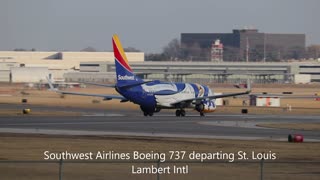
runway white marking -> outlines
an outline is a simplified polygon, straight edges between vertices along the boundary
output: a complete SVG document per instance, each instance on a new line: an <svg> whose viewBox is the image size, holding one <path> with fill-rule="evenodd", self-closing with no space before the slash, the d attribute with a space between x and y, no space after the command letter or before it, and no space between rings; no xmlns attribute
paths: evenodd
<svg viewBox="0 0 320 180"><path fill-rule="evenodd" d="M98 113L94 114L86 114L82 116L87 116L91 117L89 116L96 117L104 117L102 116L111 117L122 117L126 115L122 114L111 114L101 113Z"/></svg>
<svg viewBox="0 0 320 180"><path fill-rule="evenodd" d="M96 122L60 122L62 123L57 122L39 123L17 123L3 124L0 125L4 126L26 126L43 125L81 125L85 124L90 125L90 124L94 125L99 124L151 124L174 123L187 123L185 122L193 123L198 121L192 121L188 120L182 121L149 121L145 120L147 121L129 121L121 122L117 121L113 122L100 122L102 121Z"/></svg>
<svg viewBox="0 0 320 180"><path fill-rule="evenodd" d="M268 114L263 115L259 115L241 114L206 114L205 117L238 117L244 119L260 119L271 118L276 120L277 118L286 119L306 119L319 120L320 123L320 116L309 116L311 115L305 116L299 115L295 116L291 115L266 115ZM167 114L157 114L156 117L175 117L175 115ZM199 117L200 119L200 116L195 114L187 114L186 117Z"/></svg>
<svg viewBox="0 0 320 180"><path fill-rule="evenodd" d="M247 115L225 115L209 114L205 114L205 117L244 117ZM159 117L177 117L173 114L157 114L154 116ZM201 117L200 115L192 114L188 114L184 117Z"/></svg>
<svg viewBox="0 0 320 180"><path fill-rule="evenodd" d="M316 119L314 120L320 119L320 116L293 116L289 115L291 116L283 115L256 115L254 116L247 116L244 118L251 119L262 119L271 118L275 120L278 118L281 119Z"/></svg>
<svg viewBox="0 0 320 180"><path fill-rule="evenodd" d="M190 135L184 134L162 133L147 133L125 132L120 132L98 131L92 131L70 130L54 130L30 129L8 128L0 128L0 132L7 133L12 133L33 134L37 134L58 135L77 135L81 136L85 135L86 136L90 135L95 136L102 135L121 136L142 137L158 137L179 138L187 138L194 139L198 138L215 139L225 139L246 140L259 140L280 141L287 141L287 139L285 138L275 138L271 137L267 138L262 137L258 137L236 136L226 136L204 135ZM305 139L305 142L320 142L320 140L314 139Z"/></svg>
<svg viewBox="0 0 320 180"><path fill-rule="evenodd" d="M259 123L265 123L263 122L246 121L209 121L201 121L197 123L203 125L219 126L226 127L237 127L246 128L263 129L274 129L272 128L268 128L256 126Z"/></svg>

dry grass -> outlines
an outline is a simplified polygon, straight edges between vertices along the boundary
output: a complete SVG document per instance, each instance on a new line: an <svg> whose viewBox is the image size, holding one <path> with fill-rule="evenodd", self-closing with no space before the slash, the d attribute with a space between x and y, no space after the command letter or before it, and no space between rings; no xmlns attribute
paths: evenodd
<svg viewBox="0 0 320 180"><path fill-rule="evenodd" d="M10 109L0 109L0 116L78 116L82 114L80 113L73 112L57 111L37 111L33 112L31 109L31 112L28 114L23 114L22 110Z"/></svg>
<svg viewBox="0 0 320 180"><path fill-rule="evenodd" d="M282 161L320 161L320 148L319 143L289 143L285 142L257 141L222 140L164 138L99 137L58 136L38 135L25 135L1 134L0 139L0 160L43 160L43 151L60 152L64 151L75 152L86 152L107 151L112 150L118 152L131 152L135 150L147 152L151 151L164 152L171 150L180 150L206 152L214 152L218 151L229 152L233 152L244 151L250 153L253 151L258 152L267 152L271 151L277 153L277 159L273 162ZM13 96L9 97L1 96L0 103L20 104L22 98L27 98L29 104L70 107L81 107L111 110L118 109L128 109L139 110L138 106L131 103L121 103L117 100L107 101L102 101L98 98L77 96L68 96L62 98L56 93L44 90L27 90L18 85L4 86L0 86L0 94L9 94ZM259 179L259 164L237 164L233 163L219 164L202 164L189 164L191 172L187 175L161 175L159 179L174 179L178 180L199 179ZM63 179L156 179L155 175L133 175L130 173L131 163L126 164L64 164L63 169ZM230 106L222 107L217 109L217 113L240 113L241 109L248 108L250 114L319 114L320 102L308 99L301 100L289 99L283 99L281 103L282 108L273 108L241 107L242 99L237 99L229 98ZM58 179L58 164L0 164L1 179ZM265 175L266 179L319 179L319 174L320 164L265 164ZM298 95L313 95L319 91L318 86L262 86L254 89L253 93L258 92L280 93L286 91L293 92ZM103 88L94 88L90 87L85 89L70 89L70 91L107 94L117 94L113 89ZM215 88L215 92L235 92L240 90L227 87ZM0 111L0 115L19 114L19 110L12 110L4 109ZM294 108L292 112L283 111L288 103ZM54 115L49 112L39 112L48 115ZM101 103L92 103L93 100L99 100ZM22 95L20 91L24 91L29 95ZM142 166L147 164L134 164ZM294 127L302 127L299 125L295 125ZM169 164L162 164L163 167ZM289 127L285 124L285 128ZM289 128L294 126L290 125Z"/></svg>
<svg viewBox="0 0 320 180"><path fill-rule="evenodd" d="M305 130L316 131L320 131L320 123L261 123L263 124L258 124L256 125L261 127L276 128L287 129L298 130Z"/></svg>
<svg viewBox="0 0 320 180"><path fill-rule="evenodd" d="M302 143L304 144L282 142L260 141L215 140L199 139L156 138L104 137L79 137L71 136L67 137L59 136L35 135L21 135L3 134L0 138L0 159L5 160L43 160L43 151L60 152L66 151L73 152L87 152L108 151L112 150L116 152L130 152L134 151L147 152L153 151L158 152L166 152L172 150L184 150L188 152L194 151L201 152L215 152L219 151L236 153L241 150L251 154L252 151L259 152L267 152L271 151L277 153L277 159L273 162L282 161L320 161L320 148L319 143ZM201 177L201 179L239 179L239 177L247 179L257 179L259 176L259 163L254 164L244 163L204 164L199 163L195 164L189 164L190 172L188 175L161 175L161 179L193 179ZM155 179L155 175L131 175L131 165L142 166L149 166L152 164L139 164L125 163L123 164L66 164L63 166L64 178L71 179ZM56 164L40 164L36 165L32 164L0 164L0 172L6 172L1 174L3 178L8 179L46 179L57 179L58 167ZM318 175L313 172L319 172L319 164L265 164L265 176L272 176L273 178L302 179L317 179ZM162 164L161 166L167 166L173 164ZM294 174L301 171L301 174ZM184 164L175 164L178 165L186 165Z"/></svg>
<svg viewBox="0 0 320 180"><path fill-rule="evenodd" d="M73 107L87 108L98 109L119 109L119 107L123 107L131 109L138 109L138 107L132 103L120 103L119 100L103 101L102 98L95 97L81 96L65 95L63 98L57 93L45 90L30 90L26 91L30 95L23 95L17 92L12 94L14 96L5 96L0 98L0 103L20 104L22 99L25 99L29 100L27 104L40 105L52 106ZM113 89L104 88L106 89L97 88L99 89L93 89L88 88L84 89L73 89L73 91L80 92L92 93L109 94L117 94ZM100 102L98 103L93 103L94 99Z"/></svg>
<svg viewBox="0 0 320 180"><path fill-rule="evenodd" d="M240 114L242 109L246 109L248 110L248 114L263 114L282 115L299 115L303 114L314 115L318 115L320 114L319 109L315 108L299 108L297 107L292 109L292 111L288 111L285 107L263 107L245 106L221 106L220 108L219 106L215 112L215 113L230 114L228 113L235 114Z"/></svg>
<svg viewBox="0 0 320 180"><path fill-rule="evenodd" d="M44 105L51 106L76 107L110 110L123 109L140 110L138 105L129 102L125 103L120 103L119 100L104 101L100 98L93 97L79 96L67 95L62 99L59 94L50 91L44 90L23 89L22 87L11 86L9 87L0 87L1 92L4 94L9 94L13 96L4 96L0 98L0 103L20 104L23 98L28 99L28 104ZM316 101L313 99L281 99L281 108L253 107L242 106L243 99L239 98L228 98L229 102L229 106L221 107L217 109L216 113L240 113L242 108L248 108L250 114L270 114L268 113L277 114L320 114L320 101ZM293 92L294 95L313 95L319 91L318 88L310 87L312 88L294 87L286 87L280 88L269 86L271 87L257 88L254 89L253 93L263 92L276 93L280 93L286 91ZM66 90L70 91L105 94L118 94L115 90L110 88L92 87L82 89L76 88ZM243 90L227 87L229 88L215 88L215 92L238 92ZM291 112L286 111L287 103L293 107ZM20 91L23 91L29 95L22 95ZM92 102L96 100L96 104Z"/></svg>

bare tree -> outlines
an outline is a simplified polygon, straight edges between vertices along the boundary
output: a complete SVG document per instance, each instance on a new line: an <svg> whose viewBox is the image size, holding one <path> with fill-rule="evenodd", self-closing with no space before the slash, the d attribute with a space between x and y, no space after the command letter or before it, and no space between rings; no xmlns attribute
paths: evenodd
<svg viewBox="0 0 320 180"><path fill-rule="evenodd" d="M81 52L94 52L98 51L94 48L89 46L90 47L87 47L81 50Z"/></svg>
<svg viewBox="0 0 320 180"><path fill-rule="evenodd" d="M299 47L300 46L296 46L289 48L286 54L285 59L296 59L294 60L302 59L306 57L306 52L305 48Z"/></svg>
<svg viewBox="0 0 320 180"><path fill-rule="evenodd" d="M20 48L16 48L12 51L37 51L35 50L37 49L33 48L29 50L29 49Z"/></svg>
<svg viewBox="0 0 320 180"><path fill-rule="evenodd" d="M123 51L128 52L141 52L141 51L133 47L128 47L123 49L125 50Z"/></svg>
<svg viewBox="0 0 320 180"><path fill-rule="evenodd" d="M196 43L192 44L193 45L187 47L188 52L188 56L187 58L192 61L196 59L199 59L201 55L202 51L202 50L199 44L197 43Z"/></svg>
<svg viewBox="0 0 320 180"><path fill-rule="evenodd" d="M164 56L164 54L162 53L152 53L150 54L145 54L145 60L148 61L164 61L168 59Z"/></svg>
<svg viewBox="0 0 320 180"><path fill-rule="evenodd" d="M181 54L180 44L179 40L175 38L176 39L171 40L168 44L168 45L164 47L163 51L164 57L165 55L168 59L173 60L178 60L180 58Z"/></svg>
<svg viewBox="0 0 320 180"><path fill-rule="evenodd" d="M308 58L312 58L315 59L320 58L320 45L311 45L307 47L307 56Z"/></svg>
<svg viewBox="0 0 320 180"><path fill-rule="evenodd" d="M240 49L235 47L229 46L224 46L223 59L225 61L239 61L241 60L240 53Z"/></svg>

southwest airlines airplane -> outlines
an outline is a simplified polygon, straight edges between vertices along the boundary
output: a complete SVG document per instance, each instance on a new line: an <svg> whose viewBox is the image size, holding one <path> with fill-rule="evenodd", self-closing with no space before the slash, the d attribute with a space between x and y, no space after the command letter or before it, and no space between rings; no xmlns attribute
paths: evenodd
<svg viewBox="0 0 320 180"><path fill-rule="evenodd" d="M108 85L89 83L88 84L98 85L108 87L113 87L121 95L114 95L92 94L63 91L60 91L54 88L50 80L48 79L50 89L62 94L66 94L88 96L102 97L105 100L118 99L122 102L130 101L139 105L145 116L153 116L154 113L158 112L162 109L176 109L176 116L186 116L185 108L190 108L199 112L200 116L204 116L204 113L214 112L216 108L215 99L219 98L236 96L250 93L249 83L247 92L225 94L219 95L214 95L212 91L207 86L193 83L180 83L162 82L158 80L152 81L144 81L133 73L133 71L128 62L128 60L122 47L119 39L117 35L113 35L112 41L115 59L116 77L117 81L115 85Z"/></svg>

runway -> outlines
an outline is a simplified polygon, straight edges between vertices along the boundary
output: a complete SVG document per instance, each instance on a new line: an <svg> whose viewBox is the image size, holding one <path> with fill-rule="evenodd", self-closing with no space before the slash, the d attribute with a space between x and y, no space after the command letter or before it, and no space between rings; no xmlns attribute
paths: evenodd
<svg viewBox="0 0 320 180"><path fill-rule="evenodd" d="M257 123L292 122L320 122L320 116L290 116L268 115L241 115L211 114L205 117L199 117L199 115L194 113L190 113L185 117L175 117L172 112L165 111L158 113L152 117L145 117L138 111L133 111L120 110L110 112L96 111L92 111L91 115L75 117L48 117L22 116L0 117L0 132L27 133L71 135L112 135L164 137L210 138L229 139L257 139L280 140L285 140L289 134L303 134L306 141L320 141L320 132L316 131L289 130L283 129L260 128L255 126Z"/></svg>

